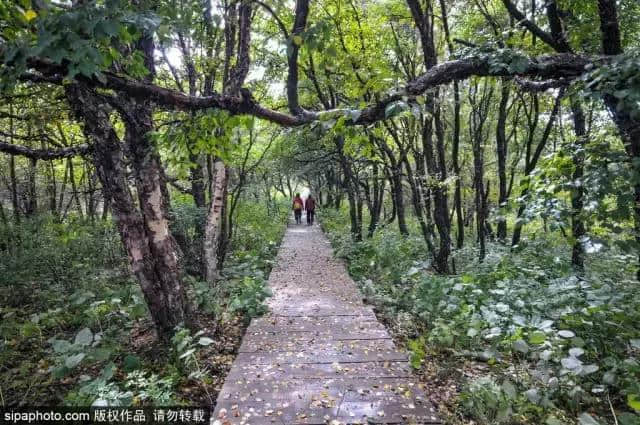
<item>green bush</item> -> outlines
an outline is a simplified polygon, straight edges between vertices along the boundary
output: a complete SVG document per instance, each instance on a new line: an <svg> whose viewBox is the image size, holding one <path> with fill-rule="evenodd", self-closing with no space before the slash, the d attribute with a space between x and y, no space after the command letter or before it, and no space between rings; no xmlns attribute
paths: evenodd
<svg viewBox="0 0 640 425"><path fill-rule="evenodd" d="M271 290L265 284L264 279L260 278L252 278L247 276L236 285L232 287L230 291L232 295L230 306L231 310L235 312L240 312L248 319L256 317L265 313L267 309L263 302L268 297L272 295Z"/></svg>
<svg viewBox="0 0 640 425"><path fill-rule="evenodd" d="M447 276L436 275L431 269L426 246L416 237L401 238L395 229L382 228L369 240L354 244L347 235L346 217L335 213L326 215L323 225L328 232L338 254L347 260L350 272L366 296L395 328L414 340L409 343L413 366L419 366L426 352L452 354L461 361L471 358L488 362L489 373L474 378L467 383L460 399L460 409L483 424L506 422L517 416L538 423L562 416L586 418L586 411L594 409L602 416L610 414L609 400L624 417L639 420L640 406L640 304L631 264L635 259L614 251L595 254L588 259L586 272L581 278L573 274L566 243L542 233L530 239L515 252L499 244L489 242L488 255L483 264L476 263L477 253L473 246L453 253L459 274ZM504 394L503 383L509 381L509 397ZM556 415L558 407L565 413Z"/></svg>
<svg viewBox="0 0 640 425"><path fill-rule="evenodd" d="M158 346L152 354L137 346L135 339L149 337L150 321L146 305L138 284L130 274L119 236L111 221L91 223L73 219L62 223L51 217L42 216L0 228L0 296L4 301L0 307L0 381L9 383L1 389L6 405L38 401L50 404L89 405L93 403L115 405L180 403L179 385L190 379L210 384L210 372L190 349L203 347L208 341L199 334L179 334L187 344L177 357L185 355L182 359L156 358ZM248 319L265 311L264 300L269 294L264 277L269 273L284 231L288 210L271 206L268 212L261 204L241 201L222 278L215 287L189 275L185 276L190 300L194 302L199 312L221 321L237 316ZM186 273L197 272L200 253L196 229L203 217L202 211L186 203L174 202L172 231L182 238Z"/></svg>

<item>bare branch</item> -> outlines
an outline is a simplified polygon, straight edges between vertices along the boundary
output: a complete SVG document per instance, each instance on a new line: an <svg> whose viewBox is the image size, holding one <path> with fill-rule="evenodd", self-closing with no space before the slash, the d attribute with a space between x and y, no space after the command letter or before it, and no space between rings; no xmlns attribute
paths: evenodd
<svg viewBox="0 0 640 425"><path fill-rule="evenodd" d="M548 33L544 31L532 21L526 18L526 17L511 0L502 0L506 8L511 16L518 21L519 24L527 29L532 33L557 51L562 52L568 51L567 46L563 43L558 41Z"/></svg>
<svg viewBox="0 0 640 425"><path fill-rule="evenodd" d="M263 2L259 0L250 0L253 2L257 4L266 10L274 19L282 32L285 39L289 39L289 34L283 22L278 16L272 8Z"/></svg>
<svg viewBox="0 0 640 425"><path fill-rule="evenodd" d="M90 150L90 146L85 144L55 150L39 149L32 149L22 146L1 142L0 143L0 152L6 153L12 155L18 155L37 160L50 160L66 158L81 155L86 155Z"/></svg>

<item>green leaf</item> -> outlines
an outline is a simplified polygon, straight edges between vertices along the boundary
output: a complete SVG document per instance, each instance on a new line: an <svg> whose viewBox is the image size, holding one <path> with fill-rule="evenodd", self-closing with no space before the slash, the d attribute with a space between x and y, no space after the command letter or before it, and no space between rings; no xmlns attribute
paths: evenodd
<svg viewBox="0 0 640 425"><path fill-rule="evenodd" d="M628 406L637 411L640 412L640 395L636 394L628 394L627 397L627 402Z"/></svg>
<svg viewBox="0 0 640 425"><path fill-rule="evenodd" d="M530 334L528 340L529 338L529 343L534 344L541 344L546 340L546 336L544 332L537 331Z"/></svg>
<svg viewBox="0 0 640 425"><path fill-rule="evenodd" d="M76 336L74 342L74 344L83 346L87 346L88 345L92 342L93 338L93 334L89 328L83 328Z"/></svg>
<svg viewBox="0 0 640 425"><path fill-rule="evenodd" d="M108 359L111 355L112 354L112 350L108 348L97 348L92 354L92 358L93 358L98 361L104 361Z"/></svg>
<svg viewBox="0 0 640 425"><path fill-rule="evenodd" d="M513 349L524 354L525 354L529 351L529 347L527 343L523 340L519 339L513 342Z"/></svg>
<svg viewBox="0 0 640 425"><path fill-rule="evenodd" d="M54 340L52 343L53 348L55 353L64 353L68 351L71 346L71 345L68 341L64 340Z"/></svg>
<svg viewBox="0 0 640 425"><path fill-rule="evenodd" d="M600 423L588 413L584 412L578 417L578 421L579 425L600 425Z"/></svg>
<svg viewBox="0 0 640 425"><path fill-rule="evenodd" d="M302 37L298 35L293 35L292 38L292 42L297 46L301 46L303 42L303 41Z"/></svg>
<svg viewBox="0 0 640 425"><path fill-rule="evenodd" d="M181 359L183 359L189 356L195 352L196 351L195 348L191 348L183 353L178 357Z"/></svg>
<svg viewBox="0 0 640 425"><path fill-rule="evenodd" d="M211 345L214 341L213 339L206 337L201 337L198 342L198 344L205 346Z"/></svg>
<svg viewBox="0 0 640 425"><path fill-rule="evenodd" d="M561 363L564 368L571 370L579 368L582 364L582 362L578 359L574 357L568 357L561 359Z"/></svg>
<svg viewBox="0 0 640 425"><path fill-rule="evenodd" d="M628 96L629 92L629 90L628 89L625 89L621 90L617 90L613 93L615 98L622 99Z"/></svg>
<svg viewBox="0 0 640 425"><path fill-rule="evenodd" d="M142 365L140 360L137 356L129 354L129 355L125 356L124 360L123 361L123 369L128 372L130 372L137 369L141 367L141 365Z"/></svg>
<svg viewBox="0 0 640 425"><path fill-rule="evenodd" d="M580 374L581 376L585 376L596 372L600 369L599 368L596 364L591 364L583 367L581 372Z"/></svg>
<svg viewBox="0 0 640 425"><path fill-rule="evenodd" d="M569 354L574 357L579 357L584 354L584 350L582 348L574 347L569 350Z"/></svg>
<svg viewBox="0 0 640 425"><path fill-rule="evenodd" d="M52 374L55 379L60 379L64 377L69 371L69 370L70 369L63 365L54 369L53 368Z"/></svg>
<svg viewBox="0 0 640 425"><path fill-rule="evenodd" d="M27 21L29 22L36 18L38 16L36 12L34 10L30 9L25 12L24 11L24 16Z"/></svg>
<svg viewBox="0 0 640 425"><path fill-rule="evenodd" d="M536 404L540 401L541 397L541 395L539 394L537 389L533 388L526 391L525 390L525 395L530 402Z"/></svg>
<svg viewBox="0 0 640 425"><path fill-rule="evenodd" d="M119 27L115 22L111 21L105 21L102 26L102 29L107 35L112 36L116 36L119 32Z"/></svg>
<svg viewBox="0 0 640 425"><path fill-rule="evenodd" d="M65 359L65 366L70 369L72 369L78 365L83 359L85 357L85 353L81 352L74 355L70 356Z"/></svg>
<svg viewBox="0 0 640 425"><path fill-rule="evenodd" d="M112 378L116 369L115 363L111 362L110 361L103 369L101 373L101 378L107 381Z"/></svg>
<svg viewBox="0 0 640 425"><path fill-rule="evenodd" d="M619 425L640 425L640 416L630 412L624 412L618 415L618 421Z"/></svg>
<svg viewBox="0 0 640 425"><path fill-rule="evenodd" d="M505 380L502 385L502 389L509 399L516 399L517 395L517 391L515 387L509 380Z"/></svg>
<svg viewBox="0 0 640 425"><path fill-rule="evenodd" d="M27 322L22 325L20 329L21 335L25 336L26 337L30 337L38 334L39 330L39 329L38 325L32 322Z"/></svg>
<svg viewBox="0 0 640 425"><path fill-rule="evenodd" d="M562 337L563 338L571 338L575 337L575 333L573 331L567 330L562 330L558 332L558 336Z"/></svg>

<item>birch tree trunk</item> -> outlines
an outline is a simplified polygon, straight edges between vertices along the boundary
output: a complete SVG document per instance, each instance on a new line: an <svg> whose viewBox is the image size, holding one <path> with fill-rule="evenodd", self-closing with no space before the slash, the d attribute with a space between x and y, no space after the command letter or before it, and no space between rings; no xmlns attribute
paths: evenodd
<svg viewBox="0 0 640 425"><path fill-rule="evenodd" d="M216 159L213 165L214 177L215 181L212 185L213 189L209 212L206 220L205 231L204 249L205 277L207 282L212 285L219 279L218 258L218 252L220 237L223 225L224 202L225 198L224 194L227 186L227 171L224 162L220 159Z"/></svg>

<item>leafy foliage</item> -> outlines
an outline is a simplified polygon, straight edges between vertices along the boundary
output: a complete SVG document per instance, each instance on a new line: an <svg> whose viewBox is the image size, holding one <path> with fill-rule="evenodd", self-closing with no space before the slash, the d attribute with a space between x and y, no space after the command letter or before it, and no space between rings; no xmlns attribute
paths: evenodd
<svg viewBox="0 0 640 425"><path fill-rule="evenodd" d="M30 8L26 9L14 2L1 6L0 15L8 21L3 36L8 42L3 52L2 59L4 63L2 85L15 83L15 77L28 68L29 60L35 57L46 59L57 65L67 64L67 77L70 81L77 75L102 79L102 71L117 62L132 75L143 76L148 72L139 53L129 54L119 48L140 37L143 32L149 32L158 27L160 21L158 17L149 13L132 11L129 7L129 3L118 0L108 0L104 2L86 2L70 9L49 7L41 9L37 12Z"/></svg>
<svg viewBox="0 0 640 425"><path fill-rule="evenodd" d="M0 334L5 342L0 345L0 361L8 367L2 371L2 382L11 382L8 395L3 387L5 402L13 404L30 397L73 405L116 405L169 404L181 401L180 387L185 381L198 382L204 390L210 385L212 372L206 362L199 359L199 350L208 349L214 341L211 337L184 329L179 330L174 338L175 354L170 363L150 353L140 352L132 336L148 325L148 312L138 285L131 280L119 241L111 222L86 223L79 220L61 223L52 217L38 216L32 220L0 228L1 242L11 241L13 249L4 252L0 271L4 278L0 287L3 299L9 300L1 306ZM238 211L237 237L231 241L232 249L223 278L216 289L194 278L189 279L189 295L202 314L210 314L221 322L231 322L238 316L244 321L264 312L263 301L269 294L264 277L270 269L283 233L287 210L277 205L275 210L266 210L263 204L242 201ZM202 215L195 207L177 202L174 206L174 231L186 234L194 253L185 253L185 259L198 252L195 228ZM39 382L34 384L32 376L38 376Z"/></svg>
<svg viewBox="0 0 640 425"><path fill-rule="evenodd" d="M490 258L480 265L473 261L473 250L465 249L456 253L456 262L463 270L459 275L448 277L432 275L421 244L413 238L403 238L387 228L378 231L372 239L355 244L345 238L340 216L324 213L324 226L329 232L338 254L348 260L350 273L361 282L361 287L368 300L376 305L400 334L414 339L408 342L413 367L420 367L429 360L426 349L447 355L453 353L463 364L467 358L479 359L490 366L486 373L470 378L459 398L460 406L467 414L483 423L510 423L519 417L562 424L557 408L572 416L593 408L608 412L607 396L628 408L629 419L633 416L633 403L639 390L640 364L637 347L639 314L640 310L628 257L623 253L594 257L592 266L583 278L575 277L564 253L566 249L546 236L532 241L517 253L510 253L499 245L492 246Z"/></svg>

